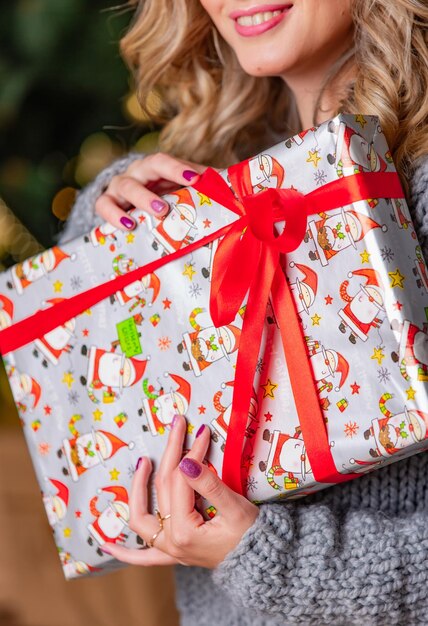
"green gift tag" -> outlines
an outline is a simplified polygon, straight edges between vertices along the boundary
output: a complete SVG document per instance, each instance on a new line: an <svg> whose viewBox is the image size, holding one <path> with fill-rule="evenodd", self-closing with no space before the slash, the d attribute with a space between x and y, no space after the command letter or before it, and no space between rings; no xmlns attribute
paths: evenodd
<svg viewBox="0 0 428 626"><path fill-rule="evenodd" d="M124 353L126 357L132 357L143 353L140 340L140 334L138 331L134 318L130 318L116 324L119 340L122 352Z"/></svg>

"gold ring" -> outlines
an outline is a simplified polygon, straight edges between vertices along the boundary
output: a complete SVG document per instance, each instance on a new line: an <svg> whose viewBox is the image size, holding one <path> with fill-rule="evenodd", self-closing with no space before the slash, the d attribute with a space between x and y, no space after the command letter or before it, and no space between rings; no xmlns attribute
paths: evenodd
<svg viewBox="0 0 428 626"><path fill-rule="evenodd" d="M158 536L163 530L164 529L163 522L171 517L171 514L167 514L166 516L162 516L162 515L159 510L156 509L155 514L158 520L159 524L159 528L157 531L147 543L147 544L150 548L154 547L154 542Z"/></svg>

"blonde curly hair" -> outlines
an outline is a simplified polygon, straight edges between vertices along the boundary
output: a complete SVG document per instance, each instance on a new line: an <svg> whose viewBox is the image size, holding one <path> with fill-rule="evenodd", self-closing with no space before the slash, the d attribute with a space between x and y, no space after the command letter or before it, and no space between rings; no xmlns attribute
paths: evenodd
<svg viewBox="0 0 428 626"><path fill-rule="evenodd" d="M134 75L137 95L141 105L150 114L147 97L155 92L160 94L162 108L153 118L161 125L160 148L168 153L197 162L222 167L253 154L277 141L279 136L285 137L301 130L293 95L283 80L277 77L255 77L247 75L241 68L233 51L219 36L210 19L198 0L131 0L136 10L131 26L120 42L121 53ZM428 151L428 9L426 0L353 0L354 44L332 67L319 96L314 116L316 126L324 91L348 75L350 67L355 68L341 93L338 111L378 115L404 184L409 180L416 160Z"/></svg>

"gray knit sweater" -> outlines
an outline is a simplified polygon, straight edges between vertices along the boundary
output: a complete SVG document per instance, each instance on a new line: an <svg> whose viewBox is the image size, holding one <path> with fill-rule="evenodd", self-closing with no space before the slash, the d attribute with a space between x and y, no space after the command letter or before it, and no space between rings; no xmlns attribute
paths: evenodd
<svg viewBox="0 0 428 626"><path fill-rule="evenodd" d="M177 566L177 602L183 626L289 626L399 626L428 625L428 454L424 453L397 463L353 481L326 490L297 502L261 505L259 518L246 533L235 550L213 571L191 567ZM113 175L123 172L131 161L142 156L134 153L113 163L80 193L61 237L62 242L88 231L99 219L94 213L94 202ZM412 214L425 255L428 260L428 158L419 163L412 184Z"/></svg>

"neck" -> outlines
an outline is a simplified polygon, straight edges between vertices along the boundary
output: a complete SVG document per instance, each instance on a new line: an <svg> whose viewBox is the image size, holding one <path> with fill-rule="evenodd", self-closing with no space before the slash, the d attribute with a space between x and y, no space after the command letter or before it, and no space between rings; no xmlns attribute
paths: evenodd
<svg viewBox="0 0 428 626"><path fill-rule="evenodd" d="M335 61L328 60L322 66L310 67L305 71L300 71L290 75L283 76L283 79L287 84L294 95L302 131L313 126L314 122L318 125L336 115L339 109L341 96L346 92L346 88L357 74L355 64L351 61L346 65L332 84L328 84L323 91L327 75ZM316 104L323 89L322 98L319 103L319 108L316 112Z"/></svg>

